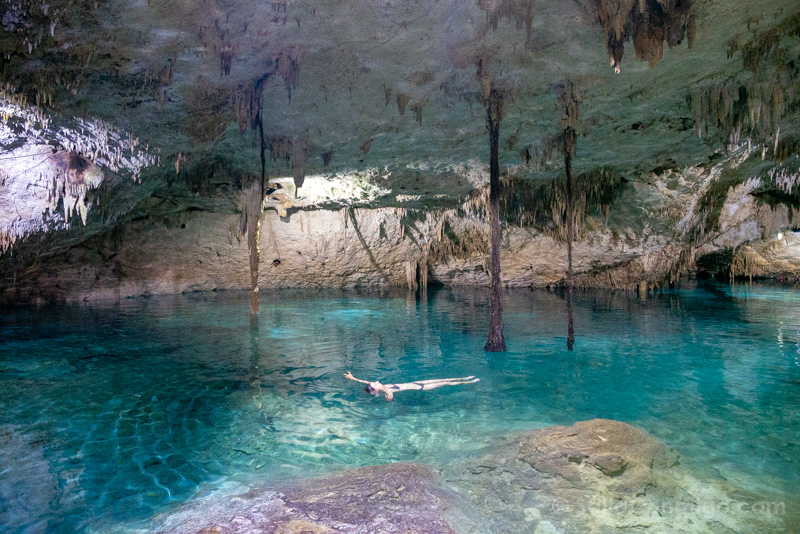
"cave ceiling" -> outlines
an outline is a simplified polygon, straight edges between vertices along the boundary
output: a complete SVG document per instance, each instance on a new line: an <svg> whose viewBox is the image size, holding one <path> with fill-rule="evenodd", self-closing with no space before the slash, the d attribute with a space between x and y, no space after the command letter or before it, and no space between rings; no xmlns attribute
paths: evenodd
<svg viewBox="0 0 800 534"><path fill-rule="evenodd" d="M484 181L489 157L484 98L490 84L503 92L504 116L500 129L500 159L502 171L533 179L557 175L561 170L560 142L563 108L557 97L560 85L574 83L581 97L575 171L607 167L630 174L697 165L730 143L760 142L777 154L779 141L797 135L798 3L794 0L381 0L343 1L337 0L3 0L0 36L4 134L0 146L8 158L22 159L49 152L68 152L48 164L64 171L94 170L76 185L94 188L99 172L111 183L134 182L144 189L165 183L225 182L233 192L248 177L261 175L263 161L267 177L302 184L296 194L301 199L312 182L356 175L375 206L458 199ZM29 171L2 164L7 190L11 175ZM0 208L12 210L8 189ZM51 213L59 196L49 191Z"/></svg>

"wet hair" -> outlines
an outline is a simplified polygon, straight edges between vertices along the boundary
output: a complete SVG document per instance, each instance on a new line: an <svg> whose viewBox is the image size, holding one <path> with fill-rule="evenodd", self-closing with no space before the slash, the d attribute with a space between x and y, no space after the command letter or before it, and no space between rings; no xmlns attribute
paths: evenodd
<svg viewBox="0 0 800 534"><path fill-rule="evenodd" d="M367 393L374 395L377 395L381 392L375 388L374 388L369 384L367 384L364 389Z"/></svg>

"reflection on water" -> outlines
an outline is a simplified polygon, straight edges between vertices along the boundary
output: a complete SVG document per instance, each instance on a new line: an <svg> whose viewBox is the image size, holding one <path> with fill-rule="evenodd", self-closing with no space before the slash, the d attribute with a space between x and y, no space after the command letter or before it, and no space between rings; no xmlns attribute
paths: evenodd
<svg viewBox="0 0 800 534"><path fill-rule="evenodd" d="M15 532L106 531L118 525L145 525L154 514L230 480L247 481L311 475L348 466L411 460L440 464L491 442L496 436L519 430L599 417L622 420L646 429L680 451L685 465L723 477L756 493L792 497L800 482L800 412L800 292L774 286L702 286L640 298L622 293L575 293L574 313L578 331L574 352L566 352L564 296L540 291L509 291L503 316L509 353L486 353L482 350L488 326L488 292L469 289L430 291L423 301L403 293L279 292L262 294L262 315L250 324L247 294L194 295L123 301L114 304L5 311L0 316L0 530ZM346 369L360 377L392 382L470 375L480 376L479 383L427 392L401 392L392 403L369 395L341 376Z"/></svg>

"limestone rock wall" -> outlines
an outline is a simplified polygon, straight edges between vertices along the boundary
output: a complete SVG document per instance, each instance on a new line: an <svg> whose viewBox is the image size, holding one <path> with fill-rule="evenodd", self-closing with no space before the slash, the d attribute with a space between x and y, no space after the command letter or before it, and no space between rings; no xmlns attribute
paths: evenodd
<svg viewBox="0 0 800 534"><path fill-rule="evenodd" d="M264 211L260 236L261 258L259 285L262 289L290 287L416 287L427 284L464 285L487 285L486 225L480 218L454 210L412 212L401 208L353 209L301 211L282 219L273 210ZM184 212L168 223L149 218L123 224L116 233L99 235L69 251L14 274L13 284L6 283L3 299L27 302L51 299L74 301L210 290L241 290L249 288L249 257L246 238L238 235L238 216L202 211ZM693 269L691 252L697 256L743 245L731 261L736 274L795 276L800 270L800 238L792 230L772 236L772 232L791 227L788 208L761 206L734 196L724 210L736 215L726 217L719 235L693 251L692 243L657 235L619 237L605 227L590 231L573 246L576 282L579 286L633 289L667 283L682 268ZM557 286L564 283L566 267L566 244L549 235L530 228L507 225L504 229L501 259L504 285L521 287Z"/></svg>
<svg viewBox="0 0 800 534"><path fill-rule="evenodd" d="M699 271L726 279L732 276L770 277L797 280L800 272L800 213L793 204L798 174L785 175L781 184L754 175L759 158L739 172L733 164L694 167L681 172L671 171L617 182L608 190L614 199L593 207L586 198L572 252L576 286L612 288L640 291L658 287ZM242 235L234 201L219 192L199 196L188 193L165 200L164 192L155 191L133 203L126 216L108 226L96 221L68 232L44 233L0 256L0 302L76 301L212 290L243 290L249 288L250 264L247 237ZM345 207L321 209L286 201L279 209L269 204L261 214L259 288L425 287L430 284L459 285L488 285L488 231L485 188L478 187L462 204L449 208ZM501 247L502 283L517 287L550 287L564 285L568 253L562 230L565 219L557 181L543 189L515 182L509 180ZM529 188L515 195L513 187Z"/></svg>

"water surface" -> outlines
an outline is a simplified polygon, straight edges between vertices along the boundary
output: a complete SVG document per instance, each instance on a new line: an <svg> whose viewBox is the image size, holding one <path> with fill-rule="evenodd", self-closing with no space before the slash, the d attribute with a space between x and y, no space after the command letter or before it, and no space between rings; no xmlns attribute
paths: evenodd
<svg viewBox="0 0 800 534"><path fill-rule="evenodd" d="M488 354L483 351L488 325L488 293L479 289L430 290L425 299L407 293L262 292L262 315L251 323L247 294L199 294L86 305L0 311L0 532L98 532L147 527L154 514L165 512L198 494L235 481L246 483L320 474L346 467L409 460L441 464L490 444L495 438L515 431L600 417L624 421L645 429L681 452L684 464L771 499L794 498L800 477L800 291L774 286L708 284L639 298L628 293L577 293L575 305L576 351L566 352L566 307L561 294L516 289L507 294L504 319L508 353ZM360 378L390 382L477 375L480 383L425 392L401 392L390 402L365 394L360 386L341 377L347 369Z"/></svg>

